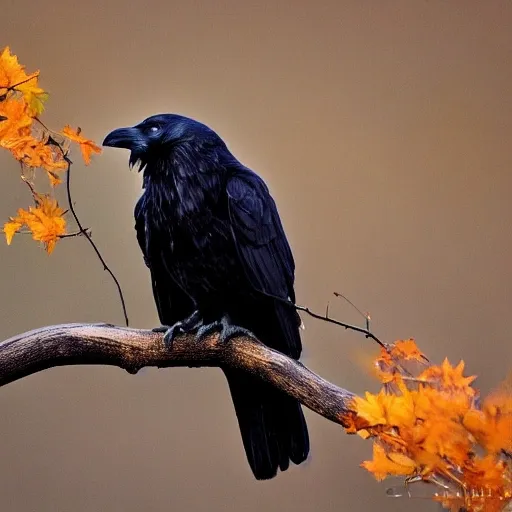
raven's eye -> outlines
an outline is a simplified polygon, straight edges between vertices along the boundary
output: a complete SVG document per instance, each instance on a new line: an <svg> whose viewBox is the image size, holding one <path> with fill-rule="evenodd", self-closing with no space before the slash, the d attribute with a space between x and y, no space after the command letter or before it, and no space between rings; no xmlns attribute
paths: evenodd
<svg viewBox="0 0 512 512"><path fill-rule="evenodd" d="M146 126L144 129L145 132L149 134L155 134L159 132L160 130L160 126L155 124L151 124L153 125Z"/></svg>

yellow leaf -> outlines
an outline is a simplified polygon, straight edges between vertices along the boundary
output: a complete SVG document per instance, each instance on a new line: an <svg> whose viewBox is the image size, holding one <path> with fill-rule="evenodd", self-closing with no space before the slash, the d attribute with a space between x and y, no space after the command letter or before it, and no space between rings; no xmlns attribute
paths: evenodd
<svg viewBox="0 0 512 512"><path fill-rule="evenodd" d="M66 222L63 216L65 211L59 207L56 200L47 195L43 195L35 194L36 207L29 207L29 211L22 209L18 209L18 216L9 222L16 222L17 227L16 231L24 225L28 228L31 233L34 240L43 242L46 250L50 255L54 249L56 243L61 236L65 234L66 230ZM14 233L15 225L7 223L7 232L4 225L4 231L7 238L12 231L11 240Z"/></svg>
<svg viewBox="0 0 512 512"><path fill-rule="evenodd" d="M391 396L385 407L385 412L388 425L402 429L412 428L414 426L416 419L414 412L414 401L413 399L414 395L408 392L406 392L399 396Z"/></svg>
<svg viewBox="0 0 512 512"><path fill-rule="evenodd" d="M46 144L42 141L33 137L32 135L27 135L16 138L6 139L0 142L1 145L10 150L14 157L28 167L43 167L46 171L53 187L62 181L57 173L67 169L67 163L64 159L61 151L54 146Z"/></svg>
<svg viewBox="0 0 512 512"><path fill-rule="evenodd" d="M373 474L378 481L382 480L389 475L402 476L410 476L414 474L416 467L415 462L404 454L393 452L386 453L386 451L379 443L374 443L373 448L373 459L370 461L365 461L360 465Z"/></svg>
<svg viewBox="0 0 512 512"><path fill-rule="evenodd" d="M6 47L0 55L0 94L4 94L9 90L18 91L22 94L25 101L31 114L36 115L41 114L44 108L44 103L47 99L48 95L45 91L38 86L38 82L39 70L28 76L24 70L24 66L20 65L16 56L11 54L9 47Z"/></svg>
<svg viewBox="0 0 512 512"><path fill-rule="evenodd" d="M492 394L483 401L482 410L477 410L471 409L464 416L463 423L465 427L490 454L495 454L499 453L503 450L507 452L512 452L512 395L498 393Z"/></svg>
<svg viewBox="0 0 512 512"><path fill-rule="evenodd" d="M2 94L6 92L5 90L21 82L27 78L23 66L20 65L16 56L11 54L9 47L5 47L0 56L0 92L3 88Z"/></svg>
<svg viewBox="0 0 512 512"><path fill-rule="evenodd" d="M29 133L33 120L28 113L26 104L23 100L17 99L8 99L0 102L0 114L8 119L0 122L0 145L3 145L2 141L18 137Z"/></svg>
<svg viewBox="0 0 512 512"><path fill-rule="evenodd" d="M413 339L406 340L399 340L392 346L391 351L392 356L404 360L408 360L425 361L426 359L423 353L419 349Z"/></svg>
<svg viewBox="0 0 512 512"><path fill-rule="evenodd" d="M16 219L11 217L9 221L4 224L4 226L3 230L6 237L7 245L11 244L15 233L18 232L21 227L22 227L23 223Z"/></svg>
<svg viewBox="0 0 512 512"><path fill-rule="evenodd" d="M445 358L441 366L432 366L423 371L418 378L419 380L428 381L435 381L444 389L456 390L457 389L462 390L473 396L475 395L475 390L471 386L472 382L477 378L475 376L463 377L464 367L464 361L460 361L458 365L454 367L450 364L447 358Z"/></svg>
<svg viewBox="0 0 512 512"><path fill-rule="evenodd" d="M75 131L68 125L62 130L62 134L71 140L78 143L80 147L83 159L86 165L89 165L91 160L91 153L101 153L101 148L96 145L93 141L82 136L80 128Z"/></svg>
<svg viewBox="0 0 512 512"><path fill-rule="evenodd" d="M44 110L46 101L48 100L49 94L42 89L37 87L33 87L26 92L25 95L29 94L28 95L27 101L30 110L33 115L36 116L40 115Z"/></svg>
<svg viewBox="0 0 512 512"><path fill-rule="evenodd" d="M387 395L382 390L379 395L375 395L368 392L365 393L365 398L357 397L354 398L354 405L357 416L367 421L370 426L373 426L387 423L384 404Z"/></svg>

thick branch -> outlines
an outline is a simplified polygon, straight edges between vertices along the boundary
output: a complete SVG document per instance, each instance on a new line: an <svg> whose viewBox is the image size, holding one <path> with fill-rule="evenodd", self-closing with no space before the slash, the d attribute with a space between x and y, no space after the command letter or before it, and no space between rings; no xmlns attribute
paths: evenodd
<svg viewBox="0 0 512 512"><path fill-rule="evenodd" d="M163 343L163 335L152 331L124 328L106 324L65 324L45 327L15 336L0 344L0 386L40 371L56 366L93 364L117 366L133 374L143 367L175 367L179 366L236 368L254 375L270 383L287 394L296 398L308 408L334 422L343 424L342 416L351 410L349 404L353 394L323 379L300 363L249 338L243 337L236 338L226 343L220 343L216 334L200 343L195 342L193 336L183 335L176 338L172 350L166 349Z"/></svg>

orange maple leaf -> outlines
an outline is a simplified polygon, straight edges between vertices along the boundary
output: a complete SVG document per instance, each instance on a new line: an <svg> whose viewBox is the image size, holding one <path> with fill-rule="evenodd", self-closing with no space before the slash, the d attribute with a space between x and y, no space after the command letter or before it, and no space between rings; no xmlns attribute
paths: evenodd
<svg viewBox="0 0 512 512"><path fill-rule="evenodd" d="M29 78L24 71L24 67L20 65L16 55L12 55L9 47L5 47L0 56L0 91L3 90L2 94L6 92L10 88Z"/></svg>
<svg viewBox="0 0 512 512"><path fill-rule="evenodd" d="M4 226L4 232L6 236L7 243L10 244L15 233L20 230L25 225L31 233L34 240L43 242L47 253L51 254L58 239L64 235L66 231L66 222L63 216L65 212L58 205L56 200L47 195L42 195L34 193L36 207L29 207L29 211L19 208L17 217L11 218Z"/></svg>
<svg viewBox="0 0 512 512"><path fill-rule="evenodd" d="M385 403L390 397L383 390L377 395L366 392L364 398L356 396L353 400L353 405L358 417L364 419L368 426L372 426L384 424L387 424L386 411L386 405Z"/></svg>
<svg viewBox="0 0 512 512"><path fill-rule="evenodd" d="M475 391L471 386L472 382L476 379L476 376L463 377L463 374L465 365L464 361L460 361L458 365L454 367L450 364L447 358L445 358L441 366L431 366L425 370L419 375L418 379L424 381L435 381L442 389L458 389L468 393L472 396L475 396Z"/></svg>
<svg viewBox="0 0 512 512"><path fill-rule="evenodd" d="M503 454L512 454L512 378L480 403L477 390L473 386L475 376L465 376L463 360L454 366L446 359L439 365L431 365L412 340L404 340L384 348L376 360L383 386L378 394L365 393L364 397L353 397L349 411L341 418L349 433L358 433L365 439L374 438L374 456L372 461L367 461L362 465L379 480L389 475L409 476L415 474L428 481L445 481L454 492L441 500L444 506L456 510L462 507L469 512L501 512L512 499L512 467ZM423 367L411 372L406 362L420 362ZM482 447L487 451L484 455L478 455Z"/></svg>
<svg viewBox="0 0 512 512"><path fill-rule="evenodd" d="M377 377L382 383L387 384L396 383L404 369L404 365L408 365L413 363L425 365L428 360L425 356L419 349L413 339L399 340L393 344L381 348L380 354L375 361L375 366Z"/></svg>
<svg viewBox="0 0 512 512"><path fill-rule="evenodd" d="M68 165L64 159L61 151L53 146L45 143L44 141L37 139L31 135L26 135L14 138L4 140L0 140L0 145L10 150L14 157L28 167L41 167L46 170L52 186L58 185L62 181L58 173L59 171L66 170Z"/></svg>
<svg viewBox="0 0 512 512"><path fill-rule="evenodd" d="M8 98L0 103L0 115L4 116L6 119L0 122L0 145L4 145L6 141L24 135L28 134L33 121L32 117L28 114L26 103L22 100Z"/></svg>
<svg viewBox="0 0 512 512"><path fill-rule="evenodd" d="M392 345L391 352L392 356L398 359L403 360L407 360L424 361L427 359L424 355L419 349L416 344L415 340L411 338L407 340L399 340Z"/></svg>
<svg viewBox="0 0 512 512"><path fill-rule="evenodd" d="M478 442L491 454L496 454L502 451L512 453L512 394L500 392L489 395L484 401L481 410L470 409L464 416L463 422L468 431L471 432Z"/></svg>
<svg viewBox="0 0 512 512"><path fill-rule="evenodd" d="M365 461L360 465L373 474L377 480L384 480L388 475L403 476L410 476L414 474L416 470L416 463L406 455L394 452L388 452L378 443L374 443L373 448L373 459L370 461Z"/></svg>
<svg viewBox="0 0 512 512"><path fill-rule="evenodd" d="M29 109L34 115L40 114L44 108L44 103L47 99L48 95L45 91L38 86L38 82L39 70L28 76L24 70L24 66L20 65L16 55L12 55L8 46L0 53L0 95L3 95L10 90L14 91L18 91L22 94Z"/></svg>
<svg viewBox="0 0 512 512"><path fill-rule="evenodd" d="M6 237L7 245L11 244L15 233L17 233L22 227L24 223L20 218L15 218L11 217L9 221L4 224L3 230Z"/></svg>
<svg viewBox="0 0 512 512"><path fill-rule="evenodd" d="M83 159L86 165L90 165L91 157L92 153L101 153L101 148L95 144L92 140L86 138L81 135L81 130L79 127L76 131L67 124L61 133L72 141L77 142L80 146L81 151Z"/></svg>

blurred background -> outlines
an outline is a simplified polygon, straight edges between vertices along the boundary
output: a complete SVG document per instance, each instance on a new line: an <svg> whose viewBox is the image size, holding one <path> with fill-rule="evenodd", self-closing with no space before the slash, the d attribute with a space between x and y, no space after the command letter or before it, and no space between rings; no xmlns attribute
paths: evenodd
<svg viewBox="0 0 512 512"><path fill-rule="evenodd" d="M331 292L339 291L372 316L374 332L387 341L413 336L433 361L463 359L484 393L495 387L511 368L510 306L512 302L511 253L512 3L507 1L452 0L338 1L155 1L19 2L3 0L0 24L0 48L8 44L29 71L41 69L41 85L51 93L44 120L57 130L68 122L99 143L112 128L134 124L157 112L175 112L201 120L219 132L237 157L264 177L276 198L297 262L297 301L321 312L330 300L332 316L362 324L362 318ZM0 393L0 493L3 511L246 511L435 510L433 503L385 498L387 483L379 484L358 465L371 454L371 445L307 410L312 446L311 460L269 482L255 482L247 465L225 380L217 369L148 369L133 377L116 368L72 367L48 370L4 387ZM124 322L114 285L83 238L61 241L50 258L29 237L17 236L10 248L0 242L0 339L47 324L74 322ZM76 209L123 286L132 327L150 328L158 324L148 276L133 231L133 207L140 193L141 176L128 170L128 152L108 149L86 169L75 150L72 186ZM357 393L378 388L367 368L376 347L362 337L304 316L305 364L326 378ZM18 167L6 152L1 154L0 220L31 204L27 188L20 181Z"/></svg>

